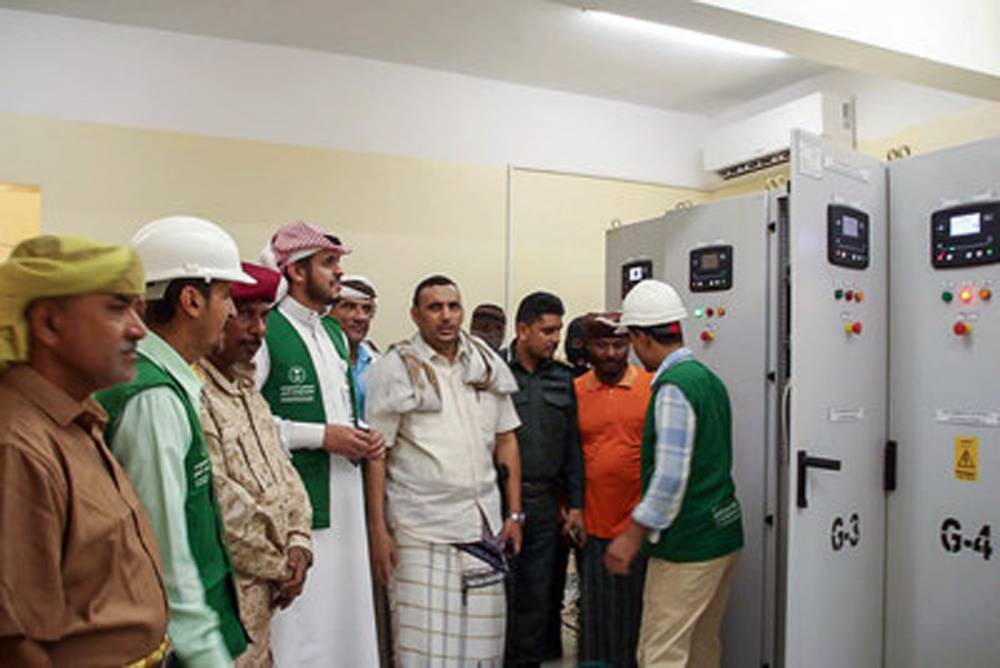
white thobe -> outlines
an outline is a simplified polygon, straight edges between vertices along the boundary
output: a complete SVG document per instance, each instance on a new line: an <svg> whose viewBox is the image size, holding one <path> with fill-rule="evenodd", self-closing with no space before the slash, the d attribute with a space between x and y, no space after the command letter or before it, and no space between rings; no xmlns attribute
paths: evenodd
<svg viewBox="0 0 1000 668"><path fill-rule="evenodd" d="M313 529L313 564L308 573L303 593L285 610L276 612L272 622L272 649L278 668L358 667L377 666L379 662L364 504L364 494L361 468L342 456L330 454L330 529ZM352 425L351 400L347 378L348 366L337 352L318 314L288 296L277 307L293 326L307 348L317 375L327 423ZM275 418L282 444L288 450L322 448L325 425L298 422ZM265 344L256 358L259 385L263 385L270 371L270 354Z"/></svg>

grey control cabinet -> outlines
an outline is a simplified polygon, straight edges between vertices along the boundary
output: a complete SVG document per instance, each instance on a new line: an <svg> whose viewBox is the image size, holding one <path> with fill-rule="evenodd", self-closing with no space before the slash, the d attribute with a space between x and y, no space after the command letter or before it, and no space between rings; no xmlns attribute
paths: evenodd
<svg viewBox="0 0 1000 668"><path fill-rule="evenodd" d="M1000 294L1000 138L889 164L892 220L891 387L890 435L896 446L895 490L888 494L886 665L892 668L1000 666L1000 555L994 553L1000 518Z"/></svg>
<svg viewBox="0 0 1000 668"><path fill-rule="evenodd" d="M722 631L726 666L994 666L1000 653L1000 561L992 541L1000 510L1000 254L1000 138L886 165L799 131L792 140L789 191L714 202L608 231L606 306L617 309L627 288L647 276L669 281L679 291L691 314L684 326L686 344L726 382L734 415L734 473L744 510L747 540Z"/></svg>

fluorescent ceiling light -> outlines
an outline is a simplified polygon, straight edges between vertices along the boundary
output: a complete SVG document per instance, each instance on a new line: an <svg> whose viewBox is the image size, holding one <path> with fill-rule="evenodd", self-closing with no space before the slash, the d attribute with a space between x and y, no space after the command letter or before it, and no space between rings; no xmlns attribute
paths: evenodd
<svg viewBox="0 0 1000 668"><path fill-rule="evenodd" d="M759 46L660 23L597 10L584 9L587 15L603 23L651 36L667 39L674 42L700 48L709 48L734 54L753 57L777 59L786 58L787 54L779 50Z"/></svg>

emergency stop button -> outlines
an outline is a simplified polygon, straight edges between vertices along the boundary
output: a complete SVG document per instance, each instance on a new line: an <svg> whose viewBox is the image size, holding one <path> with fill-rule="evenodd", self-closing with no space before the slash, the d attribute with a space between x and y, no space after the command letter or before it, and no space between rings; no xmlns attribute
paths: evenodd
<svg viewBox="0 0 1000 668"><path fill-rule="evenodd" d="M967 336L971 334L972 330L972 325L965 321L957 321L953 326L953 330L956 335L961 336Z"/></svg>

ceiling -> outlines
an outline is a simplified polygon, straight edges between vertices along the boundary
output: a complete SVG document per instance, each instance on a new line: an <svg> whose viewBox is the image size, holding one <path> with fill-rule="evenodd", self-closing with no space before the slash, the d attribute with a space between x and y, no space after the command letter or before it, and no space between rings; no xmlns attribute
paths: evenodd
<svg viewBox="0 0 1000 668"><path fill-rule="evenodd" d="M100 21L336 53L448 71L692 113L713 114L831 69L799 58L760 59L686 46L602 24L577 8L545 0L0 0L0 6Z"/></svg>

